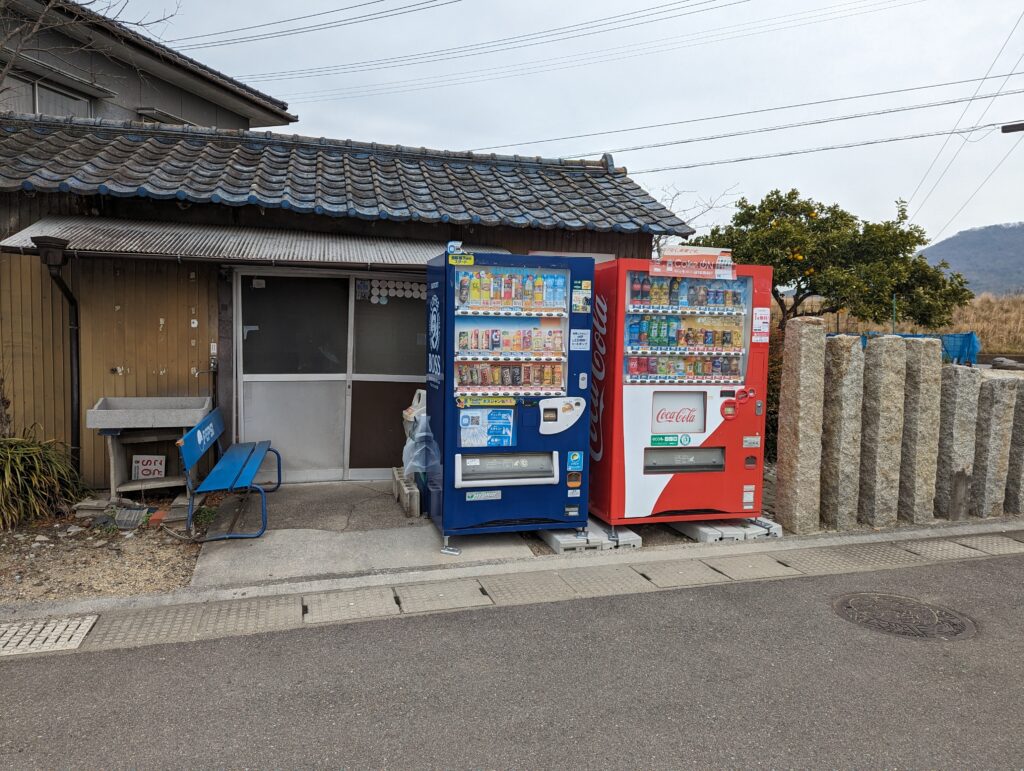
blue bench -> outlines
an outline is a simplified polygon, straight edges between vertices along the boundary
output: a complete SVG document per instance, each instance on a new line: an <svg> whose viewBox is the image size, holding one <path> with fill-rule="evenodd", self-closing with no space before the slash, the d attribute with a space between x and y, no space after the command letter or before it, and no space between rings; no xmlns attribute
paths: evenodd
<svg viewBox="0 0 1024 771"><path fill-rule="evenodd" d="M196 486L193 477L193 469L224 432L223 418L219 408L211 412L177 442L181 457L189 496L187 524L186 531L191 534L196 494L215 492L248 493L254 490L260 494L262 525L257 533L233 533L212 537L206 540L217 540L237 538L258 538L265 532L268 523L266 493L276 491L281 485L281 454L267 441L233 444L221 457L202 483ZM277 457L277 485L266 490L252 482L269 451Z"/></svg>

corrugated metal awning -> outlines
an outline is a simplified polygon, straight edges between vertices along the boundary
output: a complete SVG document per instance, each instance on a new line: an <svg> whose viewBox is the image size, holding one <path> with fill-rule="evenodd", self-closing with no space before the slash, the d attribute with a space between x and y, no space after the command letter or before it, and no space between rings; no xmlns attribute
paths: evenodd
<svg viewBox="0 0 1024 771"><path fill-rule="evenodd" d="M0 252L37 253L31 237L49 236L68 240L68 253L77 256L112 256L214 261L218 262L300 266L373 265L397 267L422 267L430 259L444 252L446 244L441 242L393 238L358 236L293 230L129 220L74 216L49 216L0 242ZM487 247L475 251L507 253L503 248Z"/></svg>

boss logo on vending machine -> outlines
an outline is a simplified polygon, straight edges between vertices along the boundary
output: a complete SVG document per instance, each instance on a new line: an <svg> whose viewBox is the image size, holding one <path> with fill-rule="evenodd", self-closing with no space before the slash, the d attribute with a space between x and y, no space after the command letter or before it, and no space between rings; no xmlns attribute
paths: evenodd
<svg viewBox="0 0 1024 771"><path fill-rule="evenodd" d="M441 337L441 322L438 296L434 294L430 298L428 305L428 378L434 381L439 380L442 374L441 363L441 357L439 349Z"/></svg>

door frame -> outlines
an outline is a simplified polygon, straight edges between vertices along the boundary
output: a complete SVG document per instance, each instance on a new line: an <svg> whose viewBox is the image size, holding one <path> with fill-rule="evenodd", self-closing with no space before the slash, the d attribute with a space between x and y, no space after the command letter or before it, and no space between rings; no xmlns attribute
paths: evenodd
<svg viewBox="0 0 1024 771"><path fill-rule="evenodd" d="M355 279L412 280L421 279L426 282L426 267L405 271L387 271L322 268L290 268L251 266L236 266L232 272L233 382L232 412L235 417L235 441L244 441L244 400L241 393L246 382L286 381L290 382L311 381L322 382L326 381L345 382L345 407L341 481L391 479L391 469L352 469L350 464L352 395L354 382L393 382L426 383L426 376L367 374L354 373L355 333ZM243 372L242 278L259 276L330 278L344 278L348 280L348 323L346 368L345 373L305 375L252 374L247 375Z"/></svg>

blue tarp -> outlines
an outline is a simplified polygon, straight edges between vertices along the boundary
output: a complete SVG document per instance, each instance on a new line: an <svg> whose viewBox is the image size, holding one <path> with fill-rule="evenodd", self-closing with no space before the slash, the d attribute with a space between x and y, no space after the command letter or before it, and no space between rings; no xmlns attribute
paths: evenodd
<svg viewBox="0 0 1024 771"><path fill-rule="evenodd" d="M935 334L919 334L897 333L900 337L909 338L936 338L941 340L944 362L951 363L977 365L977 357L981 350L980 340L974 331L965 333ZM861 335L862 345L865 347L869 338L889 333L870 332Z"/></svg>

